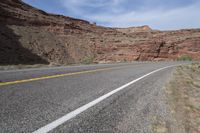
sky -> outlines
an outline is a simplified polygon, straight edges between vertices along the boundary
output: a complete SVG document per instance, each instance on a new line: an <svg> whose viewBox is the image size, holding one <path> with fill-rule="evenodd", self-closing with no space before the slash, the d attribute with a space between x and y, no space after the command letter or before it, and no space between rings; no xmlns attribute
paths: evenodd
<svg viewBox="0 0 200 133"><path fill-rule="evenodd" d="M154 29L163 30L188 29L186 28L200 28L200 0L22 0L25 2L33 6L43 10L50 13L59 14L89 21L98 25L110 27L127 27L147 25Z"/></svg>

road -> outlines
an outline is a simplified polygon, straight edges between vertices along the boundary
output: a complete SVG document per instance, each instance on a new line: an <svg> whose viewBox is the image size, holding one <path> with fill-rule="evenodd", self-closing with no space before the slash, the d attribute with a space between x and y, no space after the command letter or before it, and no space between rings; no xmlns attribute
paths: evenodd
<svg viewBox="0 0 200 133"><path fill-rule="evenodd" d="M159 69L161 68L179 64L178 62L134 62L136 63L89 65L48 68L41 68L22 70L0 71L0 132L4 133L23 132L71 132L77 133L80 132L131 132L138 133L151 132L149 127L151 124L151 117L157 114L165 115L165 108L162 104L162 89L164 85L169 79L174 67Z"/></svg>

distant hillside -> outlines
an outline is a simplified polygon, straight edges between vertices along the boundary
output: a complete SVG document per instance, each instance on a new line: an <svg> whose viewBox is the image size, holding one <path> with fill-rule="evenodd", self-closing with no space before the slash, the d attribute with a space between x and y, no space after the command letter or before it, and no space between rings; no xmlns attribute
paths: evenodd
<svg viewBox="0 0 200 133"><path fill-rule="evenodd" d="M86 21L72 18L60 15L49 14L45 12L30 6L20 0L5 0L0 2L0 65L19 64L33 64L42 63L46 64L50 63L61 64L88 63L118 62L121 61L146 60L175 60L183 55L187 55L196 60L200 60L200 29L193 29L174 31L155 31L147 26L126 28L110 28L97 26Z"/></svg>

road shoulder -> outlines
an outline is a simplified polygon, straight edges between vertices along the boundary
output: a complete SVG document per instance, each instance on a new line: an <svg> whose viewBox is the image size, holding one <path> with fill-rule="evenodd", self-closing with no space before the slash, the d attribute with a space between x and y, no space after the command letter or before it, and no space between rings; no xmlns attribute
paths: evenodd
<svg viewBox="0 0 200 133"><path fill-rule="evenodd" d="M182 133L196 133L200 132L200 79L200 64L194 63L193 64L185 66L180 66L176 68L170 81L166 86L165 89L166 101L167 105L169 108L170 115L170 119L166 120L163 120L159 118L155 118L154 122L153 129L155 133L167 133L171 132Z"/></svg>

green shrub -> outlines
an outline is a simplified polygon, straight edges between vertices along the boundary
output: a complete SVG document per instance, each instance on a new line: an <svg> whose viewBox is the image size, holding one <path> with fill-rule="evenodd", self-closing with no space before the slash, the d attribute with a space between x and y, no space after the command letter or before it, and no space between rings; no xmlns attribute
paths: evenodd
<svg viewBox="0 0 200 133"><path fill-rule="evenodd" d="M86 57L82 60L82 64L89 64L93 63L94 59L94 57Z"/></svg>
<svg viewBox="0 0 200 133"><path fill-rule="evenodd" d="M177 61L192 61L192 57L188 55L183 55L177 59L179 60Z"/></svg>

